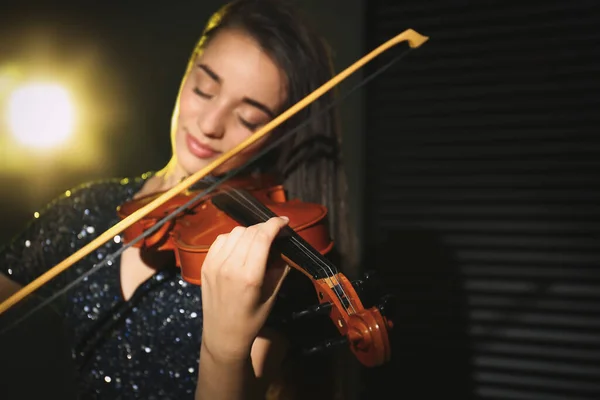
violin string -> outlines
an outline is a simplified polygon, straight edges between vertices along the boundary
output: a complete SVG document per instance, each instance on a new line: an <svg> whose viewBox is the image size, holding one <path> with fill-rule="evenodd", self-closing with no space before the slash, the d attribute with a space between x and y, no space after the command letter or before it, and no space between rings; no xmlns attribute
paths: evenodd
<svg viewBox="0 0 600 400"><path fill-rule="evenodd" d="M351 310L347 308L343 299L340 295L337 290L333 289L334 293L340 302L347 314L350 315L356 313L353 305L343 286L338 279L339 273L333 271L330 265L329 265L322 260L322 257L317 257L316 254L299 241L296 238L292 237L292 242L296 244L296 247L302 251L309 257L313 259L327 275L327 269L331 270L331 275L329 277L334 286L340 289L343 296L347 299L350 306ZM325 264L325 267L321 266Z"/></svg>
<svg viewBox="0 0 600 400"><path fill-rule="evenodd" d="M220 185L236 175L241 169L232 170L224 174L222 178L217 178L205 190L201 191L189 201L177 208L170 214L158 221L150 228L113 253L109 255L100 263L95 265L89 270L57 292L42 302L6 328L0 331L0 335L5 333L65 293L77 284L86 278L107 265L108 261L112 261L125 250L157 230L163 225L173 219L190 206L198 201L203 197L210 193ZM327 112L336 105L388 69L414 49L409 47L394 57L388 62L366 77L345 93L292 129L284 133L267 145L248 160L247 165L251 164L282 143L282 142L308 124L314 119Z"/></svg>
<svg viewBox="0 0 600 400"><path fill-rule="evenodd" d="M64 287L46 299L7 327L0 331L0 336L15 327L36 312L50 303L97 271L107 265L118 256L130 245L125 245L112 254L108 256L100 263L93 266L87 271L69 283ZM141 235L139 239L140 241L143 237Z"/></svg>
<svg viewBox="0 0 600 400"><path fill-rule="evenodd" d="M259 217L264 222L272 216L276 216L274 213L271 215L262 209L242 192L236 189L226 193L241 205L245 207L252 212L249 206L253 207L255 211L255 215ZM331 267L320 260L310 249L303 245L292 235L289 240L305 255L313 260L317 266L325 273L328 278L335 278L336 273ZM236 198L230 193L234 192L240 196L241 200ZM246 201L247 205L241 201ZM321 265L318 264L324 264L326 268Z"/></svg>
<svg viewBox="0 0 600 400"><path fill-rule="evenodd" d="M356 313L353 305L343 287L338 280L338 273L334 271L331 265L323 261L322 256L317 254L301 242L296 237L291 236L290 240L296 247L299 250L314 262L317 267L324 271L327 277L331 279L335 286L339 287L343 295L348 301L351 308L351 313L345 305L343 300L335 289L333 291L348 315ZM255 211L255 215L265 221L271 216L257 205L242 192L236 189L227 192L227 194L241 205L247 208L251 213L253 207ZM244 204L240 199L235 198L232 193L236 194L248 204Z"/></svg>
<svg viewBox="0 0 600 400"><path fill-rule="evenodd" d="M341 288L343 294L347 299L348 297L343 288L337 280L336 274L331 267L321 261L310 249L303 245L293 236L290 238L290 242L296 246L299 250L315 263L315 265L323 271L328 278L335 280L334 284ZM243 204L241 200L235 198L232 194L232 192L237 194L251 206L256 210L255 215L262 219L263 222L267 220L271 216L261 209L244 195L237 190L231 191L226 193L241 205L245 207L252 212L249 206ZM338 292L334 290L333 291L347 313L350 314ZM325 268L320 264L324 264L326 268ZM354 314L356 312L353 308Z"/></svg>
<svg viewBox="0 0 600 400"><path fill-rule="evenodd" d="M247 208L251 212L253 212L251 208L255 208L254 209L254 215L261 219L264 222L272 216L277 216L273 213L272 215L263 210L250 199L243 193L236 189L230 192L227 192L228 195L235 200L242 206ZM331 267L326 265L327 268L323 268L319 263L320 260L318 260L310 249L306 249L305 246L299 246L299 242L294 236L290 236L290 241L301 251L307 256L313 260L321 270L323 270L327 277L332 278L334 277L335 273ZM241 200L232 195L232 192L238 194ZM247 204L243 204L244 200ZM329 270L328 272L327 267Z"/></svg>

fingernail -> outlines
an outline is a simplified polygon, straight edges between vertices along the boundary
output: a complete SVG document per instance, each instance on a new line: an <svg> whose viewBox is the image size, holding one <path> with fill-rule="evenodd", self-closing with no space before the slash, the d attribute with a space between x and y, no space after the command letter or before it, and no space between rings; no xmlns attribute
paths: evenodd
<svg viewBox="0 0 600 400"><path fill-rule="evenodd" d="M289 218L286 216L280 216L280 218L284 220L286 223L289 222Z"/></svg>

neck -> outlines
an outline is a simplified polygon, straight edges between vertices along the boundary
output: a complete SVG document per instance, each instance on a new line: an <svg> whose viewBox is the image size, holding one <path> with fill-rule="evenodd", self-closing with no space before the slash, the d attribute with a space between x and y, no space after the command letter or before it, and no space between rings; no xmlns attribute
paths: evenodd
<svg viewBox="0 0 600 400"><path fill-rule="evenodd" d="M175 157L173 157L168 164L149 179L140 191L136 195L136 197L152 194L154 193L167 191L179 183L183 179L188 176L188 173L181 168L178 164Z"/></svg>
<svg viewBox="0 0 600 400"><path fill-rule="evenodd" d="M167 165L161 170L156 173L157 183L159 185L161 190L168 190L180 182L189 175L188 173L181 168L177 162L174 156Z"/></svg>

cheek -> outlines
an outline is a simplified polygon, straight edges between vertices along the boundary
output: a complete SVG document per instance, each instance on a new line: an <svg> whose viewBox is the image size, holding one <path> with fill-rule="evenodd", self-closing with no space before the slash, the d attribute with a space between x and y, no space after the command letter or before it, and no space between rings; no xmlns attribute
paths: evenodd
<svg viewBox="0 0 600 400"><path fill-rule="evenodd" d="M197 99L194 98L195 95L186 87L184 89L180 97L179 102L179 119L184 120L194 116L198 112L197 107Z"/></svg>
<svg viewBox="0 0 600 400"><path fill-rule="evenodd" d="M229 170L241 167L247 163L263 146L265 139L263 138L247 147L239 153L234 158L227 161L220 167L215 170L215 174L219 175L223 174ZM251 134L242 129L240 130L230 130L227 134L227 145L225 150L229 151L234 148L248 138Z"/></svg>
<svg viewBox="0 0 600 400"><path fill-rule="evenodd" d="M239 158L241 162L245 162L252 157L257 153L263 148L267 138L263 138L259 140L244 148L239 154ZM237 146L250 136L249 134L246 134L237 138L240 139L234 144L230 148Z"/></svg>
<svg viewBox="0 0 600 400"><path fill-rule="evenodd" d="M246 140L253 134L246 129L235 125L239 125L234 122L230 123L226 130L225 134L223 139L226 143L227 150L230 150L237 146ZM245 153L250 149L245 149L240 153L243 154ZM250 146L254 148L254 144Z"/></svg>

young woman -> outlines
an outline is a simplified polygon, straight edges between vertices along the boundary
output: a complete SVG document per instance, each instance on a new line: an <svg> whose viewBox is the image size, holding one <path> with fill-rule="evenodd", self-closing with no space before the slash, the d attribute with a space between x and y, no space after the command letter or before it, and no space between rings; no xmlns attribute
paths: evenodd
<svg viewBox="0 0 600 400"><path fill-rule="evenodd" d="M305 396L300 390L310 391L307 381L295 385L295 390L274 390L276 381L291 381L285 377L302 375L281 373L300 362L291 356L300 336L278 324L276 318L316 302L314 290L304 293L306 278L297 276L288 267L265 270L270 243L286 220L276 218L249 228L237 228L216 240L202 268L203 288L183 282L172 256L128 247L113 264L101 269L69 291L61 305L72 345L77 374L78 392L81 398L118 399L132 398L159 399L237 399L264 398L266 393ZM245 140L249 136L332 77L327 46L289 5L276 0L239 0L225 6L211 17L187 65L173 113L171 135L173 154L168 166L138 178L102 181L81 185L50 204L0 255L4 286L14 282L25 285L117 222L116 208L126 200L167 190ZM331 99L327 94L261 141L213 172L216 176L238 168L242 173L277 174L291 197L327 205L332 236L337 243L338 266L352 260L352 246L345 222L346 184L340 160L340 138L334 113L323 113L276 150L247 167L247 160L273 138L321 110ZM123 246L118 236L38 290L36 296L49 296ZM314 387L313 398L327 393Z"/></svg>

